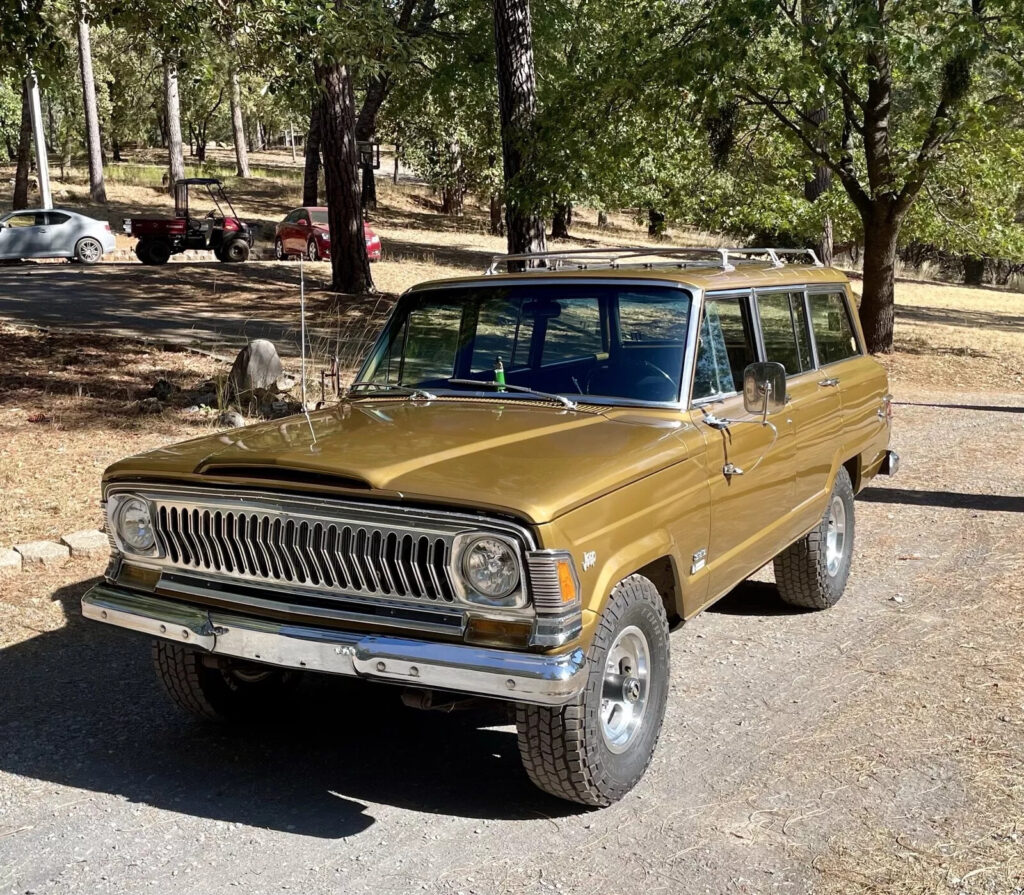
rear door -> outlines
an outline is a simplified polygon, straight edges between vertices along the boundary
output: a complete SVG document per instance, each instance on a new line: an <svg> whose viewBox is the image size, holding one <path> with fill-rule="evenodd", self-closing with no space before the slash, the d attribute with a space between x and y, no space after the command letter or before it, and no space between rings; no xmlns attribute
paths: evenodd
<svg viewBox="0 0 1024 895"><path fill-rule="evenodd" d="M784 289L757 290L757 306L766 360L782 363L787 372L787 417L792 420L795 441L794 506L798 518L797 528L808 528L822 512L829 485L830 474L841 441L842 417L838 385L831 376L817 368L809 328L805 289L798 286Z"/></svg>
<svg viewBox="0 0 1024 895"><path fill-rule="evenodd" d="M885 398L887 391L887 376L883 368L865 352L861 336L854 322L853 309L848 290L844 284L836 284L833 288L816 286L808 288L807 300L817 359L823 379L838 392L842 410L842 450L844 459L866 452L865 463L871 463L888 444L888 427L885 417Z"/></svg>
<svg viewBox="0 0 1024 895"><path fill-rule="evenodd" d="M710 294L706 296L695 365L691 419L704 434L711 505L711 529L705 557L694 557L695 566L706 561L710 578L709 598L713 599L730 589L777 553L778 531L790 525L794 483L793 470L794 437L788 413L775 414L767 427L745 412L742 392L744 368L759 359L756 313L750 291L739 293ZM734 421L722 426L722 420Z"/></svg>
<svg viewBox="0 0 1024 895"><path fill-rule="evenodd" d="M49 256L72 256L80 229L68 214L57 211L50 211L45 213L45 233L41 241L41 245Z"/></svg>

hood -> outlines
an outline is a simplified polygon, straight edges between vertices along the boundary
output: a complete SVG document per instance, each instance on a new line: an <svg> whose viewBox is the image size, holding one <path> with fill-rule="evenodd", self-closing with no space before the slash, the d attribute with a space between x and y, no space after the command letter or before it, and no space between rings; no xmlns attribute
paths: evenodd
<svg viewBox="0 0 1024 895"><path fill-rule="evenodd" d="M376 493L392 500L404 499L509 512L536 523L544 523L605 493L685 459L701 440L685 417L673 411L606 409L602 415L519 401L442 399L425 403L401 399L361 399L311 413L309 421L302 415L237 429L169 446L117 462L106 471L105 480L152 478L199 482L288 486Z"/></svg>

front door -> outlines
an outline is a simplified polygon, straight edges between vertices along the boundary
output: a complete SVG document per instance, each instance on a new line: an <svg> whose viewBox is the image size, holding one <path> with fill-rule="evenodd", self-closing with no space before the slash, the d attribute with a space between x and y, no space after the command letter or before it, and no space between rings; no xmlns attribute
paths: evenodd
<svg viewBox="0 0 1024 895"><path fill-rule="evenodd" d="M46 238L47 231L44 214L40 212L26 212L11 215L0 230L0 258L14 259L35 257L46 253L41 250L42 243Z"/></svg>
<svg viewBox="0 0 1024 895"><path fill-rule="evenodd" d="M758 359L751 295L747 293L740 295L711 295L706 299L695 368L692 420L704 436L711 505L711 526L706 558L710 583L709 598L714 599L742 580L775 555L780 531L791 525L794 481L794 444L792 420L787 412L773 414L765 425L759 416L748 414L744 409L742 389L744 367Z"/></svg>

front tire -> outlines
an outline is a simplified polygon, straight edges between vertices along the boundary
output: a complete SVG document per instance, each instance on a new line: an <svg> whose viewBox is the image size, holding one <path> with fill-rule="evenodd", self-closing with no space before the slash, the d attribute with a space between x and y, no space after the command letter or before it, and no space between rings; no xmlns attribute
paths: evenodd
<svg viewBox="0 0 1024 895"><path fill-rule="evenodd" d="M561 708L518 704L516 714L519 752L528 775L535 785L554 796L589 806L606 806L624 797L643 776L653 756L663 722L667 700L670 655L668 623L660 595L650 580L635 574L617 584L602 615L588 654L589 679L578 697Z"/></svg>
<svg viewBox="0 0 1024 895"><path fill-rule="evenodd" d="M844 592L850 572L854 539L854 493L849 475L845 467L840 467L822 520L814 529L774 558L775 577L780 595L784 602L797 607L819 610L829 608L837 603Z"/></svg>
<svg viewBox="0 0 1024 895"><path fill-rule="evenodd" d="M74 260L83 264L94 264L100 261L103 255L103 247L97 239L90 237L84 237L78 241L75 247L74 254Z"/></svg>
<svg viewBox="0 0 1024 895"><path fill-rule="evenodd" d="M204 720L226 723L235 723L256 720L283 707L299 680L299 673L240 660L212 659L204 653L173 642L154 640L153 657L158 676L171 699L178 707Z"/></svg>
<svg viewBox="0 0 1024 895"><path fill-rule="evenodd" d="M315 240L316 239L310 239L307 244L307 257L310 262L317 262L321 260L320 252Z"/></svg>

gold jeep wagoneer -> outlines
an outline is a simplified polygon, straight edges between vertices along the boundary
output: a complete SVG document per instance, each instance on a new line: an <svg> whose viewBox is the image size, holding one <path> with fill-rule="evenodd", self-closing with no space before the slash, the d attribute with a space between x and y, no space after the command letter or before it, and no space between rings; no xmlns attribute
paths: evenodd
<svg viewBox="0 0 1024 895"><path fill-rule="evenodd" d="M202 717L229 719L266 712L304 670L399 684L422 706L452 705L470 695L514 702L519 749L529 777L548 793L589 805L606 805L625 795L645 773L660 735L669 687L669 633L772 559L781 598L816 610L836 604L848 581L854 534L854 494L877 473L895 473L886 373L866 354L846 278L807 252L655 248L587 251L505 259L529 270L469 278L422 284L403 295L350 391L336 406L174 445L118 462L106 471L102 489L114 554L105 580L82 599L85 616L152 636L158 674L174 702Z"/></svg>

